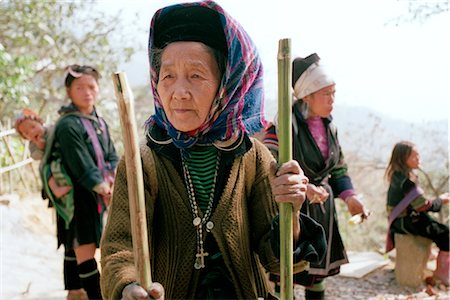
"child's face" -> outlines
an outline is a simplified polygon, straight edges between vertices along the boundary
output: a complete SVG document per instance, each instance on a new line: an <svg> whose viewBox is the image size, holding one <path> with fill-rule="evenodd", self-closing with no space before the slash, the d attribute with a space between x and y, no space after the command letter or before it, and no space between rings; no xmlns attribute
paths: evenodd
<svg viewBox="0 0 450 300"><path fill-rule="evenodd" d="M413 148L410 155L409 156L406 161L407 167L411 169L416 169L420 167L420 156L418 151L416 147L413 147Z"/></svg>
<svg viewBox="0 0 450 300"><path fill-rule="evenodd" d="M36 144L40 142L44 137L45 130L43 125L37 121L29 119L26 119L20 123L18 127L18 129L23 136L28 140Z"/></svg>

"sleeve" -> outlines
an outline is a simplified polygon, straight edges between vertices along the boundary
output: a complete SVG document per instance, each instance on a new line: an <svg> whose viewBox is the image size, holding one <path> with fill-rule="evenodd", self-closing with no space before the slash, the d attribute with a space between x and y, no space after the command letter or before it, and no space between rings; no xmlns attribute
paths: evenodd
<svg viewBox="0 0 450 300"><path fill-rule="evenodd" d="M279 257L276 257L272 247L272 220L278 213L278 204L274 201L270 184L270 164L276 162L265 146L256 141L257 155L256 179L253 185L252 193L250 224L252 231L252 243L259 246L257 248L258 255L263 266L268 271L275 274L279 274ZM302 271L306 268L307 262L301 259L295 262L294 269L295 273Z"/></svg>
<svg viewBox="0 0 450 300"><path fill-rule="evenodd" d="M301 232L300 239L294 247L294 264L303 260L314 263L320 263L326 255L326 242L324 229L320 224L305 214L301 213L300 216L300 220ZM280 258L280 240L279 217L278 215L272 220L271 245L276 257Z"/></svg>
<svg viewBox="0 0 450 300"><path fill-rule="evenodd" d="M57 125L55 136L60 148L61 155L64 166L75 182L91 192L93 187L103 181L103 178L89 149L89 145L87 133L85 137L85 131L81 124L77 122L78 117L66 117Z"/></svg>
<svg viewBox="0 0 450 300"><path fill-rule="evenodd" d="M439 212L442 208L443 203L441 198L438 197L432 201L432 204L429 210L430 211L435 212Z"/></svg>
<svg viewBox="0 0 450 300"><path fill-rule="evenodd" d="M348 174L348 167L344 157L344 155L338 139L337 130L331 133L333 136L337 146L337 150L339 153L339 158L338 162L335 167L331 170L330 175L329 183L332 189L334 194L340 196L345 197L351 194L355 194L352 182L350 177Z"/></svg>
<svg viewBox="0 0 450 300"><path fill-rule="evenodd" d="M105 158L106 161L110 163L111 167L114 169L116 169L119 159L113 142L111 136L110 132L109 127L105 122L107 130L107 136L108 138L106 142L107 142L107 147L106 147L108 155Z"/></svg>
<svg viewBox="0 0 450 300"><path fill-rule="evenodd" d="M279 260L274 256L270 246L270 236L271 220L278 212L278 208L272 196L269 178L269 163L275 160L265 146L258 142L254 142L253 147L257 147L256 154L256 158L255 179L252 185L251 192L248 202L250 215L248 219L250 223L251 243L254 247L258 255L262 265L265 269L273 273L279 273ZM258 151L258 149L265 151Z"/></svg>
<svg viewBox="0 0 450 300"><path fill-rule="evenodd" d="M278 159L278 139L275 125L271 124L268 128L265 129L265 132L263 141L264 145L268 148L277 161Z"/></svg>
<svg viewBox="0 0 450 300"><path fill-rule="evenodd" d="M44 151L38 148L34 143L30 142L29 146L30 154L31 158L34 160L40 160L42 159L44 155Z"/></svg>
<svg viewBox="0 0 450 300"><path fill-rule="evenodd" d="M442 201L439 197L433 200L434 199L428 199L423 195L425 194L421 194L413 200L412 201L410 205L412 209L418 212L424 212L429 211L436 212L440 211L440 210L442 206ZM405 195L412 189L417 187L416 183L410 180L411 179L406 179L402 185L402 189Z"/></svg>
<svg viewBox="0 0 450 300"><path fill-rule="evenodd" d="M118 166L113 195L108 219L101 241L101 265L102 269L101 284L102 295L106 299L121 299L123 289L126 285L137 281L133 255L133 249L131 227L125 164L122 159Z"/></svg>
<svg viewBox="0 0 450 300"><path fill-rule="evenodd" d="M102 294L104 299L121 299L123 290L125 286L131 283L137 282L133 248L128 189L125 161L123 157L118 164L114 188L113 197L109 211L110 211L107 223L102 238L100 247L102 260L101 258L102 275L100 279ZM153 223L154 202L156 198L156 188L150 188L157 185L155 169L153 160L144 158L150 150L141 148L141 153L143 165L144 187L144 192L146 204L146 211L150 257L152 254L151 248L152 232L152 226L148 225Z"/></svg>

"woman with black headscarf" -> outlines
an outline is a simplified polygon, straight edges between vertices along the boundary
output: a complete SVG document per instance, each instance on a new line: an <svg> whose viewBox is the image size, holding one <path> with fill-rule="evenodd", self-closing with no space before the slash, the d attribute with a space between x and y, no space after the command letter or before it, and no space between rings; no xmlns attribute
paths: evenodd
<svg viewBox="0 0 450 300"><path fill-rule="evenodd" d="M336 128L331 115L333 109L335 94L335 83L326 67L320 60L318 55L314 53L305 58L297 58L293 61L292 74L292 85L295 101L292 108L293 136L293 156L299 163L309 180L307 187L307 201L302 207L302 212L311 217L322 225L325 231L327 240L327 250L325 258L320 262L313 262L308 270L295 275L294 282L306 286L305 293L306 299L324 299L325 291L324 278L338 274L340 270L340 265L345 264L348 260L339 230L335 204L335 198L339 197L345 202L351 215L359 215L362 221L369 215L362 202L357 196L350 178L339 141ZM278 150L278 142L276 125L271 125L266 131L264 142L274 155L277 156ZM271 276L273 280L277 280L276 276Z"/></svg>

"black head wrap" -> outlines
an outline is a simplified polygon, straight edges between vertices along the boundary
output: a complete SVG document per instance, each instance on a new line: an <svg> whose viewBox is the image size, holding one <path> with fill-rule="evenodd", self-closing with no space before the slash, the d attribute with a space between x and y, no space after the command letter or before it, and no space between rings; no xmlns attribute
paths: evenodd
<svg viewBox="0 0 450 300"><path fill-rule="evenodd" d="M315 53L314 53L304 58L299 57L295 59L294 58L292 69L292 87L294 88L295 84L300 77L313 63L317 63L320 59L320 57Z"/></svg>
<svg viewBox="0 0 450 300"><path fill-rule="evenodd" d="M198 6L190 6L164 11L156 21L154 28L155 35L154 38L154 45L158 48L163 48L171 42L182 41L190 41L201 42L221 52L227 57L227 44L219 14L210 8Z"/></svg>

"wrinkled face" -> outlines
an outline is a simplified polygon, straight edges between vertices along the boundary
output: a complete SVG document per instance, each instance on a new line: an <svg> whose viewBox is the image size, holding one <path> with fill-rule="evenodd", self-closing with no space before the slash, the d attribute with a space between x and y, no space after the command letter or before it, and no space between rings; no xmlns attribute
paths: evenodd
<svg viewBox="0 0 450 300"><path fill-rule="evenodd" d="M413 148L409 156L406 161L406 164L409 169L416 169L420 167L420 156L418 151L416 147L413 147Z"/></svg>
<svg viewBox="0 0 450 300"><path fill-rule="evenodd" d="M323 118L327 117L332 113L335 96L336 89L335 88L335 84L328 86L321 89L308 96L304 97L304 101L309 104L309 108L310 116L319 116Z"/></svg>
<svg viewBox="0 0 450 300"><path fill-rule="evenodd" d="M157 91L160 97L165 112L168 119L177 130L184 132L188 132L199 128L206 120L210 111L212 103L216 95L220 82L219 68L213 55L204 44L197 42L175 42L168 45L164 50L161 59L161 65L157 87Z"/></svg>
<svg viewBox="0 0 450 300"><path fill-rule="evenodd" d="M20 123L17 128L20 133L28 140L36 144L44 138L44 135L45 131L43 125L37 121L29 119L26 119Z"/></svg>
<svg viewBox="0 0 450 300"><path fill-rule="evenodd" d="M93 76L89 75L82 75L82 76L74 80L69 88L66 88L68 96L72 101L75 106L83 113L89 114L93 111L96 99L97 99L99 88L96 80Z"/></svg>

